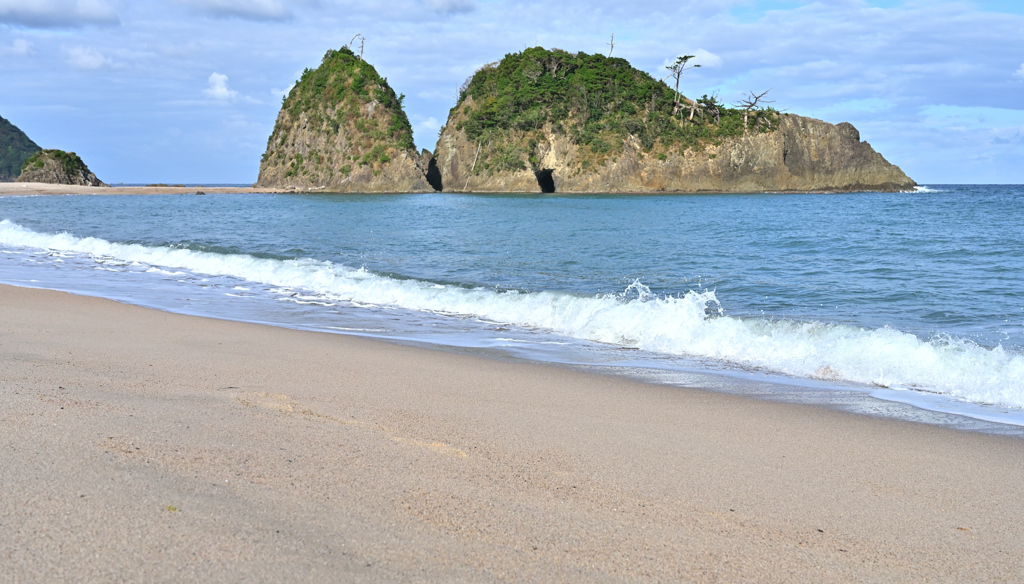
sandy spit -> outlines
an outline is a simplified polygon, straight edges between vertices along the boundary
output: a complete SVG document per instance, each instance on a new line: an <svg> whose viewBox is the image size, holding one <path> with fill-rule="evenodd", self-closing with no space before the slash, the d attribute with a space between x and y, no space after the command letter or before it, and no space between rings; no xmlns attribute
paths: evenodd
<svg viewBox="0 0 1024 584"><path fill-rule="evenodd" d="M250 187L185 187L163 186L158 187L118 186L95 187L72 185L63 185L43 183L0 182L0 196L21 195L89 195L93 194L112 195L169 194L184 194L195 195L198 190L207 194L224 193L269 193L300 192L293 189L256 188Z"/></svg>
<svg viewBox="0 0 1024 584"><path fill-rule="evenodd" d="M1024 577L1024 441L795 405L653 385L541 365L503 362L341 336L182 316L64 293L0 286L0 582L310 581L315 582L801 582L916 582L1021 581Z"/></svg>

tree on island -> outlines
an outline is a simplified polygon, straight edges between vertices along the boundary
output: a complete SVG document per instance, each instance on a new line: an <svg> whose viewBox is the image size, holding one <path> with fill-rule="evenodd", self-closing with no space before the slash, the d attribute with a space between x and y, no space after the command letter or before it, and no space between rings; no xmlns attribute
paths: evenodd
<svg viewBox="0 0 1024 584"><path fill-rule="evenodd" d="M715 124L719 125L721 119L724 103L719 101L717 91L710 96L706 94L697 100L691 107L689 120L692 121L695 113L699 113L702 118L706 115L714 118Z"/></svg>
<svg viewBox="0 0 1024 584"><path fill-rule="evenodd" d="M675 80L674 91L675 97L673 103L673 115L677 114L680 109L680 98L679 85L682 74L687 70L702 67L698 64L687 66L689 60L695 58L695 55L685 55L679 56L673 64L665 67L671 72L665 79L672 78Z"/></svg>

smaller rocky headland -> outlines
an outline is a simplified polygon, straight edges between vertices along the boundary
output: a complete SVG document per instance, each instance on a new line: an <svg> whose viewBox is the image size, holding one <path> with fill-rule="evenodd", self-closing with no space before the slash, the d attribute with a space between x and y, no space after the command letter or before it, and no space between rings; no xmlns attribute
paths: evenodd
<svg viewBox="0 0 1024 584"><path fill-rule="evenodd" d="M306 69L284 100L261 162L257 187L335 192L431 192L438 190L429 181L431 155L427 152L417 153L413 143L412 128L403 109L404 96L397 94L370 64L344 46L341 50L328 50L317 70ZM430 176L436 180L436 171Z"/></svg>
<svg viewBox="0 0 1024 584"><path fill-rule="evenodd" d="M61 150L47 149L35 153L23 163L17 182L31 182L55 184L99 187L107 186L92 173L78 155L73 152L65 152Z"/></svg>

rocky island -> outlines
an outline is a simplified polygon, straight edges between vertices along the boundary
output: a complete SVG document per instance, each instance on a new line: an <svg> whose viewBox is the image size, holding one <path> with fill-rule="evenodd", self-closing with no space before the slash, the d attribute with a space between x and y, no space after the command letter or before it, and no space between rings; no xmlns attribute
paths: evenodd
<svg viewBox="0 0 1024 584"><path fill-rule="evenodd" d="M427 180L430 158L429 153L417 154L413 143L412 129L402 106L403 96L398 96L374 67L344 46L339 50L329 50L316 70L307 69L285 98L261 162L257 187L292 188L299 190L323 190L333 192L410 192L435 191Z"/></svg>
<svg viewBox="0 0 1024 584"><path fill-rule="evenodd" d="M88 168L76 153L53 149L39 150L23 163L21 175L17 178L17 182L32 183L42 183L99 187L106 186Z"/></svg>
<svg viewBox="0 0 1024 584"><path fill-rule="evenodd" d="M537 47L514 53L480 69L464 84L441 132L434 152L417 153L402 100L370 64L347 48L328 51L317 70L307 69L285 99L262 159L256 187L334 192L646 192L797 192L900 191L917 184L873 149L850 123L835 124L779 112L756 101L740 107L727 107L714 95L693 100L621 59Z"/></svg>
<svg viewBox="0 0 1024 584"><path fill-rule="evenodd" d="M911 189L916 183L870 147L849 122L836 125L760 107L728 108L713 95L691 100L622 59L532 47L482 68L465 83L438 140L435 155L447 191L638 192L893 191Z"/></svg>

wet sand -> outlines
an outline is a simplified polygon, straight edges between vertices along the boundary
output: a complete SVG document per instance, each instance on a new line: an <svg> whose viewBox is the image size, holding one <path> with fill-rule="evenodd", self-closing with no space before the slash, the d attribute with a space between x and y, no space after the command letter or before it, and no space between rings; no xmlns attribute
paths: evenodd
<svg viewBox="0 0 1024 584"><path fill-rule="evenodd" d="M0 582L172 581L479 582L495 581L900 582L1022 581L1024 573L1024 440L600 376L553 366L507 362L348 337L183 316L62 293L0 286Z"/></svg>

